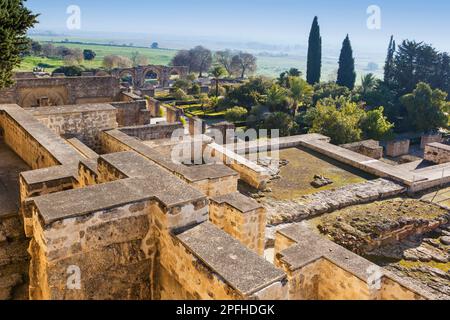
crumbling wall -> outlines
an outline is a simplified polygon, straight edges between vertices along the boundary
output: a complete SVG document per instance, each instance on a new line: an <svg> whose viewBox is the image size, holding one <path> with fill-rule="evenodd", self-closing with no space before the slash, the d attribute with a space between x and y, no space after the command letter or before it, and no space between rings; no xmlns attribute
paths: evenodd
<svg viewBox="0 0 450 320"><path fill-rule="evenodd" d="M0 300L19 299L28 299L28 279L29 257L27 250L29 241L25 236L23 226L19 216L17 214L12 216L0 217Z"/></svg>
<svg viewBox="0 0 450 320"><path fill-rule="evenodd" d="M117 101L120 91L119 79L109 76L102 77L93 76L89 77L57 77L35 78L24 78L16 79L15 85L9 88L0 91L0 103L4 103L17 104L24 108L39 107L40 105L39 101L43 98L47 99L50 105L54 106L72 104L101 103Z"/></svg>
<svg viewBox="0 0 450 320"><path fill-rule="evenodd" d="M72 299L134 299L145 300L150 298L150 281L151 252L144 250L146 246L145 241L150 229L148 214L150 203L140 202L97 212L81 217L66 219L45 227L41 225L36 208L33 212L33 238L30 245L30 251L32 258L30 270L30 298L59 300Z"/></svg>
<svg viewBox="0 0 450 320"><path fill-rule="evenodd" d="M117 121L120 127L146 125L150 123L151 113L147 108L147 104L146 100L132 100L134 101L116 102L110 104L118 110L117 117Z"/></svg>
<svg viewBox="0 0 450 320"><path fill-rule="evenodd" d="M425 160L432 162L436 164L442 164L450 162L450 146L439 143L430 143L425 146L425 150L424 154L425 156Z"/></svg>

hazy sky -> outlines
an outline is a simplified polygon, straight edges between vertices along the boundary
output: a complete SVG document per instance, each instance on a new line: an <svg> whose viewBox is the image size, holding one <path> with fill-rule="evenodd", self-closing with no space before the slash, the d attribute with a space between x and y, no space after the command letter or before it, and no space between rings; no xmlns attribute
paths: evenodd
<svg viewBox="0 0 450 320"><path fill-rule="evenodd" d="M288 44L305 44L314 14L319 16L324 44L339 45L348 32L355 46L386 50L389 35L394 34L398 40L406 38L427 41L442 50L450 51L450 42L447 37L450 32L450 1L444 0L307 0L130 0L28 0L27 6L41 14L38 30L53 30L70 34L66 27L67 14L66 10L69 5L78 5L81 9L82 27L81 31L127 32L140 33L151 35L163 34L181 36L204 36L222 39ZM381 7L381 30L368 30L366 23L368 16L367 9L371 4Z"/></svg>

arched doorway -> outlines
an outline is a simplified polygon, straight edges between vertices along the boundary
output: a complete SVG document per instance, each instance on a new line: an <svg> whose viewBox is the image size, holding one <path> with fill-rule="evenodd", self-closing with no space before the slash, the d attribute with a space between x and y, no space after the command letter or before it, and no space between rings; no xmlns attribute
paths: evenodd
<svg viewBox="0 0 450 320"><path fill-rule="evenodd" d="M160 79L159 75L155 70L151 69L149 70L147 70L144 74L144 84L151 85L155 87L159 86L160 84Z"/></svg>
<svg viewBox="0 0 450 320"><path fill-rule="evenodd" d="M135 81L133 73L129 71L122 71L120 75L120 81L122 86L127 87L132 87L135 85Z"/></svg>

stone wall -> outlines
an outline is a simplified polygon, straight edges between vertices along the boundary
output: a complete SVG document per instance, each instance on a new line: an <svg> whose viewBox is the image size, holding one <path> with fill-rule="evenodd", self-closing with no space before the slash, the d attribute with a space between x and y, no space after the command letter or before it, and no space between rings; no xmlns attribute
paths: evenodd
<svg viewBox="0 0 450 320"><path fill-rule="evenodd" d="M27 251L29 241L25 238L22 222L17 214L12 216L0 217L0 300L19 299L28 299L28 277L29 257Z"/></svg>
<svg viewBox="0 0 450 320"><path fill-rule="evenodd" d="M121 131L130 136L135 137L139 139L144 141L162 139L172 139L173 134L177 130L183 130L183 125L180 123L160 123L156 124L141 126L133 126L120 128L120 132Z"/></svg>
<svg viewBox="0 0 450 320"><path fill-rule="evenodd" d="M410 140L400 140L398 141L391 141L387 143L386 148L386 154L391 157L398 157L400 156L409 154L410 142Z"/></svg>
<svg viewBox="0 0 450 320"><path fill-rule="evenodd" d="M99 151L101 146L99 134L101 130L108 130L117 128L118 124L116 119L117 109L108 104L90 104L86 105L80 105L56 107L37 108L28 110L33 116L44 124L58 135L69 137L75 137L80 140L95 151Z"/></svg>
<svg viewBox="0 0 450 320"><path fill-rule="evenodd" d="M294 225L277 232L276 241L282 244L276 244L275 264L283 269L288 276L289 288L289 299L294 300L381 300L385 299L396 300L413 300L434 299L429 293L422 291L411 283L407 283L379 267L359 256L310 231L306 226ZM370 277L375 273L379 275L374 280ZM378 282L378 286L374 282Z"/></svg>
<svg viewBox="0 0 450 320"><path fill-rule="evenodd" d="M265 208L254 200L246 197L238 192L219 197L214 197L210 199L210 211L209 218L212 223L232 236L251 250L262 256L264 253L265 243L266 212Z"/></svg>
<svg viewBox="0 0 450 320"><path fill-rule="evenodd" d="M117 121L120 127L139 125L146 125L150 123L151 113L147 108L147 104L146 100L135 100L137 101L121 102L112 102L111 105L117 109Z"/></svg>
<svg viewBox="0 0 450 320"><path fill-rule="evenodd" d="M431 143L442 143L443 139L443 138L442 134L436 134L432 135L425 135L421 137L421 149L424 150L426 146L427 145Z"/></svg>
<svg viewBox="0 0 450 320"><path fill-rule="evenodd" d="M65 164L76 164L81 157L78 153L64 142L64 140L57 136L44 125L37 120L33 116L16 105L4 105L0 107L0 126L3 130L4 141L19 157L33 169L45 168Z"/></svg>
<svg viewBox="0 0 450 320"><path fill-rule="evenodd" d="M161 103L156 99L147 96L146 98L148 106L148 108L152 117L160 117L160 107Z"/></svg>
<svg viewBox="0 0 450 320"><path fill-rule="evenodd" d="M0 104L17 104L24 108L36 107L40 106L39 99L46 98L50 106L54 106L74 104L101 103L116 101L120 92L119 79L109 76L103 77L58 77L17 79L13 87L0 91Z"/></svg>
<svg viewBox="0 0 450 320"><path fill-rule="evenodd" d="M110 153L128 151L134 151L154 163L188 183L208 196L217 196L232 193L237 191L237 187L239 174L223 165L218 164L194 166L190 167L174 163L171 159L164 156L156 151L152 148L118 130L105 131L101 134L104 153Z"/></svg>
<svg viewBox="0 0 450 320"><path fill-rule="evenodd" d="M384 147L380 146L379 141L371 140L368 140L364 141L353 143L342 145L341 147L364 155L374 159L381 159L383 156L383 148Z"/></svg>
<svg viewBox="0 0 450 320"><path fill-rule="evenodd" d="M425 150L424 155L425 160L429 161L436 164L442 164L450 162L450 146L439 143L430 143L425 146Z"/></svg>

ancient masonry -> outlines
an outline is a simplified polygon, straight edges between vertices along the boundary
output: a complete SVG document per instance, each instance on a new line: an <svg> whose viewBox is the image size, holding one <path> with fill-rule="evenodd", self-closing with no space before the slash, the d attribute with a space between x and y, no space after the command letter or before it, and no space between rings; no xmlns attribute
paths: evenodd
<svg viewBox="0 0 450 320"><path fill-rule="evenodd" d="M433 299L431 295L383 270L380 287L372 288L366 274L367 268L374 265L362 258L296 224L277 230L274 237L275 258L270 262L263 258L267 220L274 225L350 205L436 185L437 177L430 171L420 174L394 168L366 156L329 144L327 137L311 135L281 139L277 143L282 147L302 145L387 179L370 182L369 186L352 186L350 193L318 194L307 199L296 217L276 216L259 203L238 192L238 179L263 189L271 175L266 170L238 155L260 147L246 144L231 150L204 137L200 140L215 153L235 162L190 166L174 163L168 155L152 145L168 139L175 130L182 128L176 117L164 123L152 124L150 119L159 114L155 109L161 107L157 101L121 89L118 76L114 74L68 78L61 77L39 78L19 75L15 87L0 92L0 176L10 194L0 199L0 299L238 299ZM127 70L137 77L144 77L149 70ZM167 77L171 70L153 70Z"/></svg>

